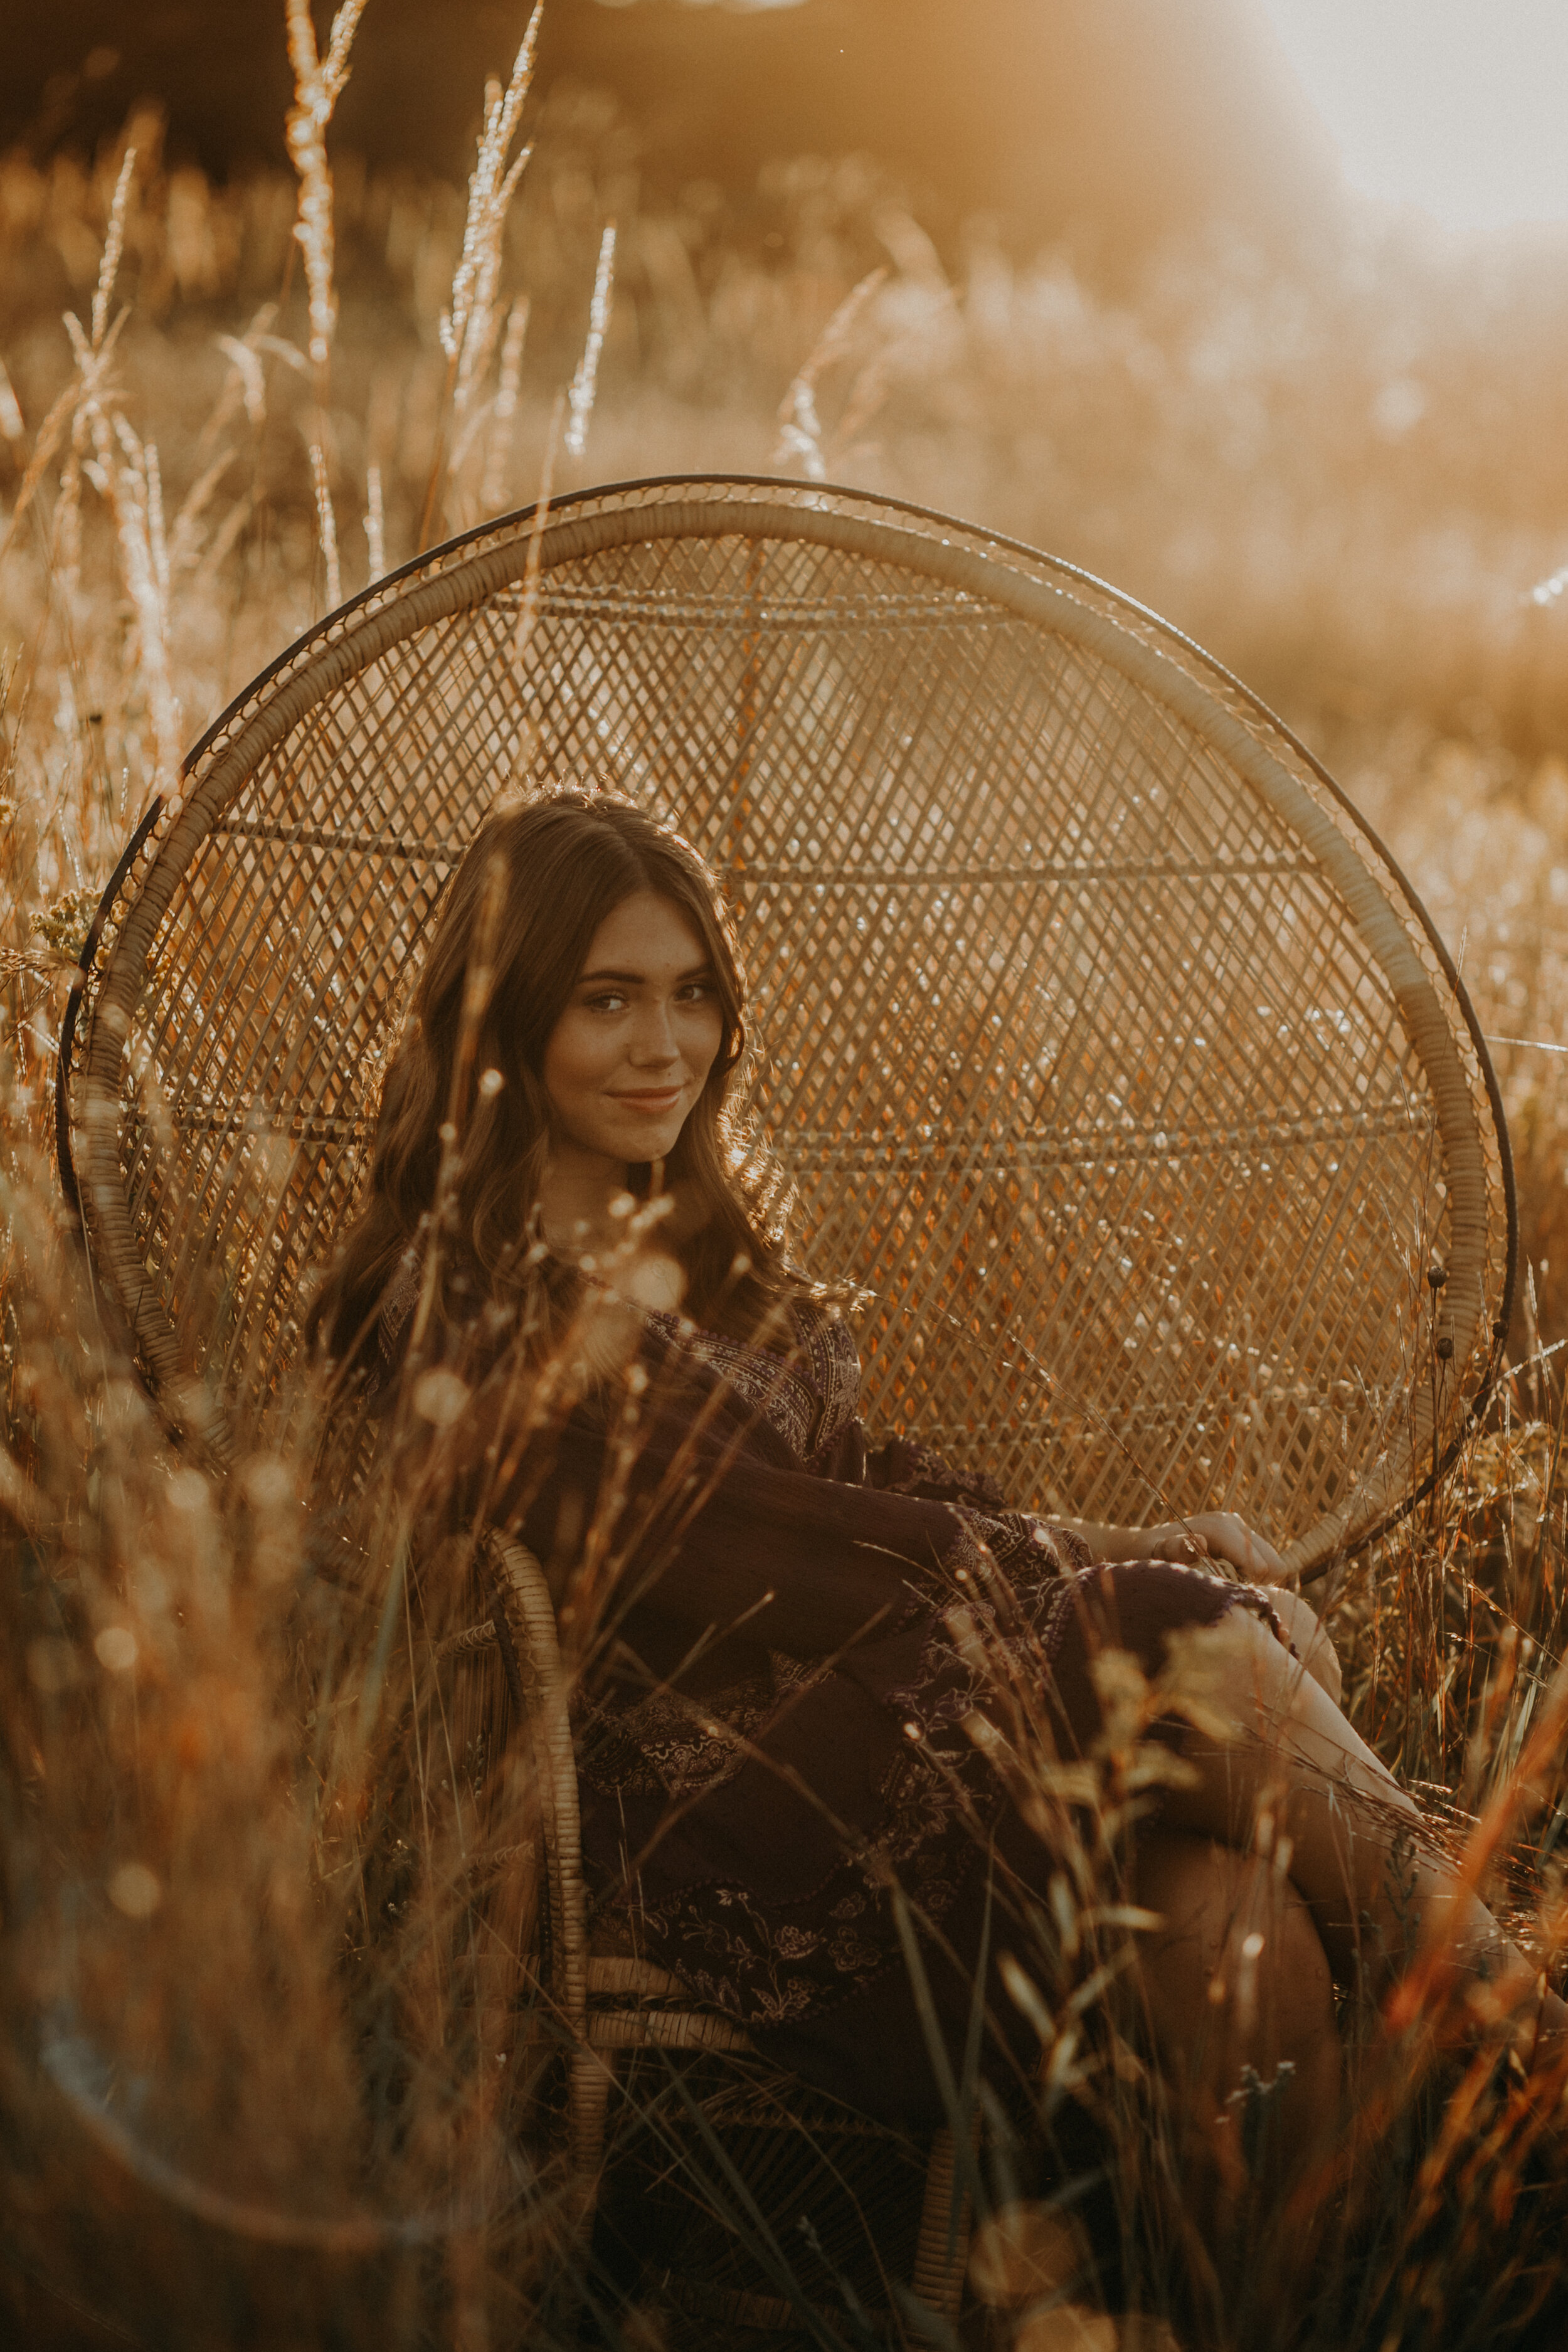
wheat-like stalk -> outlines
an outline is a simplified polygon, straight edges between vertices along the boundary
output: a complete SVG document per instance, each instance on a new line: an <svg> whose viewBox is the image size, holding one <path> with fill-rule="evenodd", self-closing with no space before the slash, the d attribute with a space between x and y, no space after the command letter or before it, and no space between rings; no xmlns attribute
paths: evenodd
<svg viewBox="0 0 1568 2352"><path fill-rule="evenodd" d="M531 87L543 0L536 1L505 89L493 80L487 86L485 113L475 167L470 178L461 250L452 286L450 306L440 320L440 343L454 369L453 399L459 418L471 402L493 349L495 294L500 268L502 235L510 205L532 151L525 147L509 165L507 159Z"/></svg>
<svg viewBox="0 0 1568 2352"><path fill-rule="evenodd" d="M70 312L64 316L76 362L76 372L61 389L42 423L0 546L0 561L5 556L69 426L73 457L79 460L93 419L106 395L112 356L128 312L122 310L110 326L106 316L123 249L124 222L136 157L135 148L127 149L117 181L105 235L89 330ZM66 510L58 520L54 536L56 546L76 546L75 517L70 510L79 494L80 464L69 467L62 486ZM16 438L25 428L7 379L5 388L18 433L14 436L7 421L6 438Z"/></svg>
<svg viewBox="0 0 1568 2352"><path fill-rule="evenodd" d="M612 221L603 232L590 309L589 325L584 348L568 394L569 416L563 446L567 457L579 461L585 453L587 432L595 400L599 363L612 308L616 228Z"/></svg>
<svg viewBox="0 0 1568 2352"><path fill-rule="evenodd" d="M332 184L326 153L325 133L349 72L349 53L366 0L342 0L334 16L325 56L321 57L308 0L286 0L289 56L295 80L295 101L287 117L285 140L299 179L298 214L294 234L304 254L310 308L310 358L324 384L336 315Z"/></svg>
<svg viewBox="0 0 1568 2352"><path fill-rule="evenodd" d="M842 356L864 311L887 280L889 271L882 265L861 278L837 307L806 359L788 385L778 410L778 436L770 462L778 467L799 464L810 480L826 479L823 430L817 408L817 386L826 371Z"/></svg>
<svg viewBox="0 0 1568 2352"><path fill-rule="evenodd" d="M386 572L385 529L382 469L377 463L368 466L366 478L367 502L363 526L366 540L369 576L372 582L382 578Z"/></svg>
<svg viewBox="0 0 1568 2352"><path fill-rule="evenodd" d="M501 509L511 456L524 343L531 308L527 295L518 296L510 305L502 343L497 390L489 418L484 467L479 494L480 515L493 514Z"/></svg>
<svg viewBox="0 0 1568 2352"><path fill-rule="evenodd" d="M153 740L153 772L149 792L176 793L184 744L184 716L173 685L169 649L168 563L163 542L161 478L155 445L142 445L122 415L109 416L100 409L93 420L93 482L108 505L114 522L124 583L137 622L136 660L146 698Z"/></svg>
<svg viewBox="0 0 1568 2352"><path fill-rule="evenodd" d="M543 2L536 1L504 91L495 79L487 83L484 119L474 171L470 175L462 242L448 303L439 320L439 340L447 362L447 378L418 533L420 548L427 546L435 534L446 488L485 419L477 404L494 352L498 328L497 301L506 220L532 150L525 146L509 164L508 158L531 82Z"/></svg>
<svg viewBox="0 0 1568 2352"><path fill-rule="evenodd" d="M327 610L334 610L342 601L342 585L337 533L325 453L319 442L311 442L310 453L320 544L325 568Z"/></svg>
<svg viewBox="0 0 1568 2352"><path fill-rule="evenodd" d="M108 311L123 252L125 224L136 161L136 149L127 146L112 197L90 317L90 346L95 352L101 347L108 322Z"/></svg>

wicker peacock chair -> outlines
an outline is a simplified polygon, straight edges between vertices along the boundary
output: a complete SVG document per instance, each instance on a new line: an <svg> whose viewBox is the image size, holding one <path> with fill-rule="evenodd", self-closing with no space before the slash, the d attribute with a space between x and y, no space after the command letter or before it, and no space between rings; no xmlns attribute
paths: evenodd
<svg viewBox="0 0 1568 2352"><path fill-rule="evenodd" d="M103 1286L171 1412L191 1420L265 1419L297 1350L296 1295L354 1194L391 1024L440 887L500 787L592 771L669 813L724 876L753 977L769 1139L795 1181L815 1264L871 1290L868 1412L986 1463L1015 1497L1112 1520L1234 1507L1268 1530L1304 1575L1365 1539L1423 1490L1486 1391L1510 1298L1515 1234L1504 1125L1485 1048L1454 965L1390 857L1306 751L1222 669L1142 609L1034 551L896 503L776 481L674 479L586 493L558 507L536 540L526 514L467 537L379 583L291 648L201 740L175 799L152 807L105 896L61 1056L60 1152Z"/></svg>
<svg viewBox="0 0 1568 2352"><path fill-rule="evenodd" d="M1089 577L1011 541L899 503L784 481L679 479L616 486L485 528L384 580L292 647L211 729L129 845L91 930L60 1051L59 1153L101 1288L171 1417L219 1449L287 1412L301 1278L325 1254L360 1181L384 1057L440 888L500 790L591 773L669 814L719 869L738 917L758 1018L756 1092L816 1268L868 1291L867 1413L992 1469L1016 1502L1115 1521L1231 1507L1265 1529L1304 1577L1370 1538L1439 1475L1488 1389L1511 1302L1515 1230L1506 1135L1486 1051L1455 967L1391 858L1309 754L1236 681L1177 633Z"/></svg>

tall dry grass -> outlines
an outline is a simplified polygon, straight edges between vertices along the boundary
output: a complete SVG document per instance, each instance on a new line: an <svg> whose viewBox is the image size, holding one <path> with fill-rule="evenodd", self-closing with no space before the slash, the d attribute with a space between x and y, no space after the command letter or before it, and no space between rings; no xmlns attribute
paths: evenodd
<svg viewBox="0 0 1568 2352"><path fill-rule="evenodd" d="M93 162L0 160L4 954L4 2257L40 2331L75 2300L156 2344L571 2341L576 2328L569 2185L510 2132L484 1956L460 1950L469 1896L453 1850L422 1864L402 1805L431 1797L461 1820L461 1758L398 1791L387 1759L403 1707L394 1619L356 1609L306 1518L301 1462L251 1457L226 1481L174 1454L94 1316L47 1161L48 1066L77 944L121 844L204 721L340 593L555 478L789 466L965 512L1086 562L1188 625L1297 717L1383 828L1465 963L1500 1062L1521 1167L1531 1277L1500 1409L1439 1497L1337 1579L1331 1607L1355 1720L1405 1774L1446 1791L1447 1836L1516 1796L1486 1883L1554 1966L1563 1887L1561 1773L1529 1749L1563 1653L1563 1333L1568 1327L1568 736L1560 609L1527 599L1568 544L1568 477L1550 415L1568 348L1568 270L1560 253L1482 264L1386 231L1289 280L1226 241L1159 254L1134 285L1098 287L1058 252L1019 263L980 223L942 256L869 164L800 160L736 196L698 184L668 212L639 210L622 124L591 96L545 105L530 161L519 149L533 30L488 105L470 188L357 170L327 139L358 16L345 7L321 57L294 8L296 173L220 185L163 160L153 114ZM1152 2344L1489 2345L1521 2334L1550 2283L1550 2162L1497 2045L1444 2072L1417 2014L1389 2034L1352 2003L1347 2189L1317 2286L1283 2315L1268 2284L1290 2218L1258 2209L1231 2271L1204 2270L1184 2212L1181 2130L1110 1987L1125 1973L1127 1812L1152 1701L1132 1687L1102 1756L1058 1916L1016 1960L1016 1998L1041 2028L1036 2116L1057 2168L993 2112L970 2276L994 2344ZM639 2095L661 2180L707 2160L677 2085L643 2076ZM601 2320L608 2340L648 2346L669 2333L637 2294ZM847 2287L833 2323L799 2319L822 2342L869 2341ZM1051 1769L1017 1694L1017 1750L1046 1790ZM1118 2331L1095 2305L1144 2314Z"/></svg>

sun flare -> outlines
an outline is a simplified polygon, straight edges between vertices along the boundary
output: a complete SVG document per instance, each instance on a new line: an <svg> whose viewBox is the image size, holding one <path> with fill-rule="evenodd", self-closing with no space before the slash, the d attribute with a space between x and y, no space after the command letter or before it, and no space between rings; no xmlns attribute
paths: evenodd
<svg viewBox="0 0 1568 2352"><path fill-rule="evenodd" d="M1450 229L1479 232L1538 222L1568 222L1568 8L1563 0L1262 0L1289 65L1340 150L1348 184L1363 194L1420 207Z"/></svg>

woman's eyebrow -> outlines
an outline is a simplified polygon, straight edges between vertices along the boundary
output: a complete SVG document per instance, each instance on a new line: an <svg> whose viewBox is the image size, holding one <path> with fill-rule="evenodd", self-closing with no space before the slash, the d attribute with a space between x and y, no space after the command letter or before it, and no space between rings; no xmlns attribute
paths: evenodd
<svg viewBox="0 0 1568 2352"><path fill-rule="evenodd" d="M647 977L644 972L627 970L601 969L581 974L577 986L612 982L633 984L645 984ZM702 978L711 978L713 968L710 962L703 961L676 975L678 984Z"/></svg>

